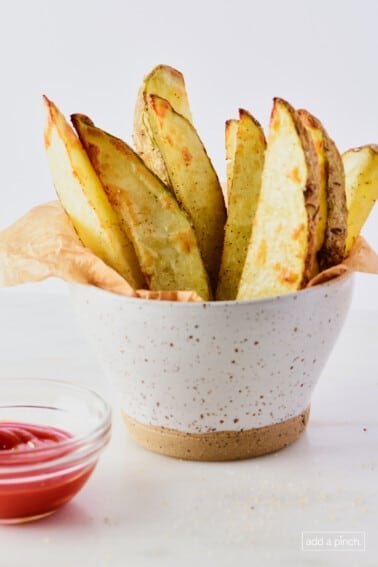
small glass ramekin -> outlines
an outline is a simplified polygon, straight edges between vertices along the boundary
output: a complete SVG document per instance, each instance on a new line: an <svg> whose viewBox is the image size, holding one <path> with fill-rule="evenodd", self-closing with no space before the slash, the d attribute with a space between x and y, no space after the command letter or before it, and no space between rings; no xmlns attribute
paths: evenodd
<svg viewBox="0 0 378 567"><path fill-rule="evenodd" d="M111 433L111 410L109 404L99 395L86 387L67 382L49 379L19 378L0 379L0 424L6 422L14 424L27 424L62 430L70 436L58 442L19 450L15 449L0 449L0 524L12 524L34 520L47 516L72 499L87 481L96 466L101 451L109 441Z"/></svg>

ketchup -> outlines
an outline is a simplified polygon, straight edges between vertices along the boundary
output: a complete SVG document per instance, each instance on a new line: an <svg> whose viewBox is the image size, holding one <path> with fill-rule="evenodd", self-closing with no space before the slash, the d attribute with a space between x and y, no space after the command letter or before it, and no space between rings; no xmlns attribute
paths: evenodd
<svg viewBox="0 0 378 567"><path fill-rule="evenodd" d="M65 440L72 438L71 434L60 429L48 426L43 426L11 422L0 422L0 451L8 450L22 450L34 448L40 448L44 446L52 445Z"/></svg>
<svg viewBox="0 0 378 567"><path fill-rule="evenodd" d="M82 487L95 467L96 462L74 463L68 465L58 459L69 454L75 450L74 444L67 443L72 439L72 434L54 427L13 422L0 422L0 522L14 522L33 519L52 513L57 508L69 501ZM39 464L43 464L43 470L36 469Z"/></svg>

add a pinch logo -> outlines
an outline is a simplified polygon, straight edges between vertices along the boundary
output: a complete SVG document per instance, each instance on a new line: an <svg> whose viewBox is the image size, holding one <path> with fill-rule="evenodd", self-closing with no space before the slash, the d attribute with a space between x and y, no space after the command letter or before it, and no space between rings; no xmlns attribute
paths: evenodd
<svg viewBox="0 0 378 567"><path fill-rule="evenodd" d="M338 531L302 531L302 551L365 551L366 539L365 531L346 531L342 532Z"/></svg>

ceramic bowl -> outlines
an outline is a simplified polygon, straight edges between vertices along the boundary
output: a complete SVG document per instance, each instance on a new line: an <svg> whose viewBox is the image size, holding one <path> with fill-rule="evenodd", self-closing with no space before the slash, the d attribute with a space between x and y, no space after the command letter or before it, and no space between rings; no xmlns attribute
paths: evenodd
<svg viewBox="0 0 378 567"><path fill-rule="evenodd" d="M153 451L180 458L198 460L228 460L253 457L281 449L296 440L304 431L307 423L312 393L343 325L352 297L353 275L347 274L319 286L282 296L258 300L192 303L183 303L127 298L94 287L75 284L71 287L73 303L84 334L91 342L106 375L112 382L131 436L141 445Z"/></svg>
<svg viewBox="0 0 378 567"><path fill-rule="evenodd" d="M111 410L109 404L95 392L72 383L54 380L28 378L18 379L2 378L0 382L0 523L11 524L39 519L50 514L71 500L87 482L97 463L101 452L110 439L111 423Z"/></svg>

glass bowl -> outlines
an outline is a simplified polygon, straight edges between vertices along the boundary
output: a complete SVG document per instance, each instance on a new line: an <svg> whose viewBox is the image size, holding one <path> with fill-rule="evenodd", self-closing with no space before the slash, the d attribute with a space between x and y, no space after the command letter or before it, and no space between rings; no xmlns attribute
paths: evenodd
<svg viewBox="0 0 378 567"><path fill-rule="evenodd" d="M39 519L52 513L73 498L86 482L95 468L101 451L109 441L111 432L111 412L109 404L95 392L85 387L57 380L28 378L18 379L7 379L0 379L0 523L17 523Z"/></svg>

